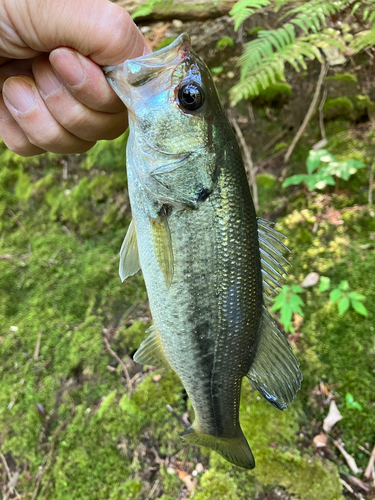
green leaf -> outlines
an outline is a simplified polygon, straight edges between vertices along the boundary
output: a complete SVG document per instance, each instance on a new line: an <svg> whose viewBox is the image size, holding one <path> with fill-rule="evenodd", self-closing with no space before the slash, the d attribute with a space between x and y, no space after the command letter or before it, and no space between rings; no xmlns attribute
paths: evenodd
<svg viewBox="0 0 375 500"><path fill-rule="evenodd" d="M296 285L292 285L291 288L292 291L296 293L302 293L303 291L303 290L300 286Z"/></svg>
<svg viewBox="0 0 375 500"><path fill-rule="evenodd" d="M363 295L353 291L354 292L350 292L348 295L349 298L356 301L362 301L366 299L367 298Z"/></svg>
<svg viewBox="0 0 375 500"><path fill-rule="evenodd" d="M342 280L339 285L339 288L344 291L347 291L349 288L349 284L347 280Z"/></svg>
<svg viewBox="0 0 375 500"><path fill-rule="evenodd" d="M331 290L329 297L333 305L341 296L341 290L338 288Z"/></svg>
<svg viewBox="0 0 375 500"><path fill-rule="evenodd" d="M366 308L363 303L355 300L351 300L351 304L354 310L358 313L366 317L368 316L368 312Z"/></svg>
<svg viewBox="0 0 375 500"><path fill-rule="evenodd" d="M308 177L306 174L300 174L298 175L294 175L284 180L282 187L286 187L292 185L300 184L305 181L305 178Z"/></svg>
<svg viewBox="0 0 375 500"><path fill-rule="evenodd" d="M354 400L353 396L349 393L347 393L345 398L346 400L346 404L347 408L352 409L356 409L360 411L362 411L362 407L358 402L354 401Z"/></svg>
<svg viewBox="0 0 375 500"><path fill-rule="evenodd" d="M352 404L354 401L354 396L353 398L352 394L348 393L346 395L346 402L347 406Z"/></svg>
<svg viewBox="0 0 375 500"><path fill-rule="evenodd" d="M355 160L346 160L341 162L333 162L326 167L327 172L332 175L334 175L347 181L351 175L355 174L357 170L366 167L362 162Z"/></svg>
<svg viewBox="0 0 375 500"><path fill-rule="evenodd" d="M322 169L315 174L314 174L307 176L306 177L304 181L310 191L312 191L316 189L324 189L328 183L330 185L335 185L335 182L332 176L326 173L325 173L323 169Z"/></svg>
<svg viewBox="0 0 375 500"><path fill-rule="evenodd" d="M348 297L345 297L341 298L338 304L339 315L341 316L342 315L347 311L350 305L350 302Z"/></svg>
<svg viewBox="0 0 375 500"><path fill-rule="evenodd" d="M216 47L217 50L226 49L224 48L230 47L230 48L234 46L234 40L230 37L227 36L223 37L217 42Z"/></svg>
<svg viewBox="0 0 375 500"><path fill-rule="evenodd" d="M321 292L325 292L325 291L329 290L331 281L329 277L321 276L320 279L319 291Z"/></svg>
<svg viewBox="0 0 375 500"><path fill-rule="evenodd" d="M327 150L321 149L316 151L314 150L310 150L309 153L306 163L308 173L311 174L318 167L321 162L334 161L335 159Z"/></svg>

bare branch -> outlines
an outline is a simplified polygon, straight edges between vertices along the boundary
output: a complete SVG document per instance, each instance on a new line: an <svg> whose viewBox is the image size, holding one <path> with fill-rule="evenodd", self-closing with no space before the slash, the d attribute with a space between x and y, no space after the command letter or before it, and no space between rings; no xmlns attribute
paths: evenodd
<svg viewBox="0 0 375 500"><path fill-rule="evenodd" d="M120 365L125 376L127 382L128 390L128 397L130 398L131 395L133 391L132 382L127 367L115 351L113 351L106 336L104 335L103 334L103 338L106 348L106 349L116 360Z"/></svg>
<svg viewBox="0 0 375 500"><path fill-rule="evenodd" d="M244 163L246 172L248 176L252 191L254 205L256 210L258 210L259 206L258 192L257 188L256 179L256 172L257 170L254 166L251 156L251 148L246 143L245 139L239 126L237 122L234 118L230 116L229 119L234 129L237 138L242 150L243 154Z"/></svg>
<svg viewBox="0 0 375 500"><path fill-rule="evenodd" d="M297 133L288 149L286 154L284 158L284 163L288 163L293 152L298 142L302 136L309 122L315 111L316 106L320 93L323 83L325 75L327 70L327 66L322 55L322 62L321 69L316 88L312 101L305 117Z"/></svg>

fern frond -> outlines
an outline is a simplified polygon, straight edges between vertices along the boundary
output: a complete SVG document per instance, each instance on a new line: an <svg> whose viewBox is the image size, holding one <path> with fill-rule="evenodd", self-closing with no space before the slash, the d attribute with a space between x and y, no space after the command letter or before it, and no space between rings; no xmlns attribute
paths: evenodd
<svg viewBox="0 0 375 500"><path fill-rule="evenodd" d="M370 30L365 30L361 32L356 34L353 39L349 45L349 48L352 49L354 54L359 52L362 50L375 46L375 25L373 25Z"/></svg>
<svg viewBox="0 0 375 500"><path fill-rule="evenodd" d="M238 63L241 68L241 77L244 77L253 68L258 66L264 58L271 57L275 50L278 52L284 48L294 43L296 37L294 26L288 22L281 28L274 30L266 30L259 32L257 39L246 44L244 51L240 58Z"/></svg>
<svg viewBox="0 0 375 500"><path fill-rule="evenodd" d="M240 82L233 87L230 92L232 104L235 104L244 98L254 97L258 95L260 88L265 88L271 84L281 80L285 80L284 65L288 62L297 72L307 68L305 58L312 60L316 58L321 61L320 50L307 39L296 39L292 44L286 45L280 50L262 58L258 64L248 69L245 75L241 78Z"/></svg>
<svg viewBox="0 0 375 500"><path fill-rule="evenodd" d="M305 37L301 37L301 41L302 40L313 45L318 48L322 49L330 46L334 46L338 48L343 53L347 48L344 41L340 35L334 36L330 33L326 32L322 32L317 34L311 34Z"/></svg>
<svg viewBox="0 0 375 500"><path fill-rule="evenodd" d="M234 28L236 32L241 24L255 12L260 9L268 6L271 4L271 0L239 0L234 6L229 13L235 21L235 26Z"/></svg>

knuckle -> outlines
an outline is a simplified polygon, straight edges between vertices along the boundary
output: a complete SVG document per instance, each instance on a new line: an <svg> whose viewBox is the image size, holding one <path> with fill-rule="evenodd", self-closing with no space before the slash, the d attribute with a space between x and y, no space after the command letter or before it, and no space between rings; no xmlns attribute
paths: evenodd
<svg viewBox="0 0 375 500"><path fill-rule="evenodd" d="M28 139L31 144L40 148L48 150L52 147L61 143L62 141L62 135L61 130L57 127L52 126L48 129L44 129L43 132L36 136L34 131L28 132Z"/></svg>

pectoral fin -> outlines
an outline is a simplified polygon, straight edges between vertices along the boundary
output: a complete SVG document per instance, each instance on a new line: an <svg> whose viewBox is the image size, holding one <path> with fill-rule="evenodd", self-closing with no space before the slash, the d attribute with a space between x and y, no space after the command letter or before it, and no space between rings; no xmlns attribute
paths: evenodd
<svg viewBox="0 0 375 500"><path fill-rule="evenodd" d="M162 210L157 218L150 218L152 238L155 256L164 276L167 288L170 287L173 277L174 270L173 263L173 252L171 236L166 213L164 209Z"/></svg>
<svg viewBox="0 0 375 500"><path fill-rule="evenodd" d="M158 333L154 325L153 325L145 332L150 334L141 344L139 348L133 357L134 361L140 364L145 364L153 366L171 368L166 358L161 345Z"/></svg>
<svg viewBox="0 0 375 500"><path fill-rule="evenodd" d="M129 276L133 275L140 269L140 265L138 252L137 241L136 233L134 224L132 220L128 228L128 230L120 250L120 255L119 274L122 282Z"/></svg>
<svg viewBox="0 0 375 500"><path fill-rule="evenodd" d="M254 361L247 375L255 388L272 404L278 409L283 410L292 402L301 385L302 377L297 358L295 357L289 344L277 327L266 308L264 306L263 311L262 323L259 343Z"/></svg>

